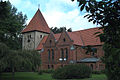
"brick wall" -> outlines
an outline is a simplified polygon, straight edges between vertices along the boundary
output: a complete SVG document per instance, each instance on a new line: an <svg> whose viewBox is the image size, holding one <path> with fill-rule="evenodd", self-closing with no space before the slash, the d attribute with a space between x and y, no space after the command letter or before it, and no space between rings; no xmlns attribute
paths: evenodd
<svg viewBox="0 0 120 80"><path fill-rule="evenodd" d="M74 45L74 50L71 50L71 46L73 46L73 42L68 35L64 32L63 32L60 37L58 41L56 42L55 43L55 39L52 34L49 35L47 40L46 41L44 45L44 51L42 54L41 52L42 66L41 68L44 69L57 69L59 67L64 67L62 66L67 65L73 62L75 62L83 58L93 57L93 56L92 53L85 54L86 50L84 49L80 46L78 46ZM93 70L98 70L102 69L100 70L104 69L104 65L101 61L94 63L84 63L91 67L91 65L93 66ZM98 53L94 54L94 57L101 57L105 54L104 53L102 49L102 46L94 46L92 47L97 48L97 52ZM63 49L64 54L64 58L66 58L66 48L68 51L68 59L65 61L61 61L58 59L62 58L62 50L60 49ZM54 60L52 60L52 50L54 50ZM50 51L50 56L49 58L48 51L49 49Z"/></svg>

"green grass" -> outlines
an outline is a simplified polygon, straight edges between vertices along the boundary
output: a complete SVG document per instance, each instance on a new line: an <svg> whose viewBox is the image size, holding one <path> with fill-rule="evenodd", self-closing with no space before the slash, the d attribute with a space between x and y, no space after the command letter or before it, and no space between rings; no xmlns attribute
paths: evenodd
<svg viewBox="0 0 120 80"><path fill-rule="evenodd" d="M52 78L51 75L52 74L47 74L45 73L41 75L38 75L38 73L30 72L16 72L15 75L14 80L54 80L56 80ZM105 75L103 74L98 75L94 74L93 73L92 78L82 79L70 79L73 80L107 80ZM3 73L1 79L2 80L13 80L12 78L12 74L10 73Z"/></svg>

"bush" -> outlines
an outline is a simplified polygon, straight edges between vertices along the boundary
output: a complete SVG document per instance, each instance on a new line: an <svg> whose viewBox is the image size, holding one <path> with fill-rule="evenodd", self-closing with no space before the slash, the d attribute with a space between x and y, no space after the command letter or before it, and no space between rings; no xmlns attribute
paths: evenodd
<svg viewBox="0 0 120 80"><path fill-rule="evenodd" d="M40 75L42 75L43 71L41 70L37 73Z"/></svg>
<svg viewBox="0 0 120 80"><path fill-rule="evenodd" d="M105 74L105 70L101 70L101 73Z"/></svg>
<svg viewBox="0 0 120 80"><path fill-rule="evenodd" d="M101 74L103 72L99 71L92 71L93 74Z"/></svg>
<svg viewBox="0 0 120 80"><path fill-rule="evenodd" d="M55 71L53 69L50 69L46 70L42 70L43 73L53 73Z"/></svg>
<svg viewBox="0 0 120 80"><path fill-rule="evenodd" d="M75 64L71 65L68 65L62 68L60 68L56 69L52 76L53 78L58 79L74 79L72 78L76 79L87 78L91 77L92 72L91 68L83 64Z"/></svg>

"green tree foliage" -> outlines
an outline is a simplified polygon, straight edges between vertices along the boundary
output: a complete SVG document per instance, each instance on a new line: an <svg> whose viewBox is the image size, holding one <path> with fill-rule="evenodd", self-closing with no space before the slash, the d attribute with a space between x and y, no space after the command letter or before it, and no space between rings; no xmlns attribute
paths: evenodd
<svg viewBox="0 0 120 80"><path fill-rule="evenodd" d="M7 62L6 58L8 53L9 53L9 49L4 43L0 43L0 72L2 72L7 66Z"/></svg>
<svg viewBox="0 0 120 80"><path fill-rule="evenodd" d="M22 41L21 37L22 39L20 32L21 34L22 29L25 27L26 17L27 19L26 15L23 15L22 12L17 12L17 10L14 6L13 7L9 1L5 2L7 1L2 2L4 1L0 1L0 42L2 42L9 46L11 49L20 49L21 47L21 39Z"/></svg>
<svg viewBox="0 0 120 80"><path fill-rule="evenodd" d="M54 34L63 32L63 30L65 30L69 32L72 32L72 29L71 28L67 29L65 28L67 27L59 27L61 28L53 27L55 28L52 27L51 29Z"/></svg>
<svg viewBox="0 0 120 80"><path fill-rule="evenodd" d="M40 54L36 51L32 51L22 50L24 51L18 50L10 50L5 44L1 43L0 44L0 72L1 72L7 69L10 69L10 72L11 70L14 76L15 71L37 71L40 66L41 62L40 64L41 61L40 58Z"/></svg>
<svg viewBox="0 0 120 80"><path fill-rule="evenodd" d="M100 25L102 30L103 30L103 34L102 32L99 36L102 42L104 42L103 49L104 49L104 53L103 62L105 63L106 67L106 74L108 78L108 80L120 80L120 66L119 68L120 64L120 0L76 0L79 2L79 6L81 11L85 10L88 14L84 17L88 18L89 23L91 20L94 24L96 23ZM75 0L71 0L73 1Z"/></svg>
<svg viewBox="0 0 120 80"><path fill-rule="evenodd" d="M92 70L91 69L91 68L86 65L82 64L74 64L72 65L68 65L61 68L56 69L53 73L52 77L56 79L76 79L87 78L91 77Z"/></svg>

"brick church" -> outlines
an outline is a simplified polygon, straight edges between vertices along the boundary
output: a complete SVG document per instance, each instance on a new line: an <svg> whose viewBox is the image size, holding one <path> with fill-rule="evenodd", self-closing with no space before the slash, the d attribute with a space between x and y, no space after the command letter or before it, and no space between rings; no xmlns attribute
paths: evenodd
<svg viewBox="0 0 120 80"><path fill-rule="evenodd" d="M105 67L101 60L101 57L104 56L104 53L102 49L102 44L104 43L101 43L99 37L96 37L95 33L98 32L102 32L102 30L100 30L97 28L93 28L82 30L75 31L71 32L66 32L64 29L62 33L56 34L55 34L51 31L40 10L38 9L34 16L29 23L26 28L22 31L23 37L22 44L22 48L28 50L37 50L41 55L41 69L55 69L59 67L62 67L69 64L85 64L89 66L94 70L103 70ZM96 49L96 52L92 52L86 53L87 50L83 47L87 47L85 46L90 46L92 49Z"/></svg>

